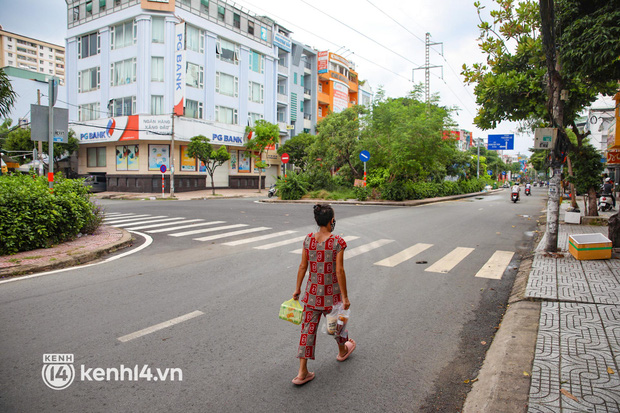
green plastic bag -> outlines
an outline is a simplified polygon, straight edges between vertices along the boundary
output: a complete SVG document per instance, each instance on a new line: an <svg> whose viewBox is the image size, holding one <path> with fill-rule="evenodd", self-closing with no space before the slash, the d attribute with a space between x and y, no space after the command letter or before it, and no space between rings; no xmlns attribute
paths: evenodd
<svg viewBox="0 0 620 413"><path fill-rule="evenodd" d="M297 300L291 299L281 304L279 315L279 318L283 320L291 322L297 325L301 324L303 315L303 305Z"/></svg>

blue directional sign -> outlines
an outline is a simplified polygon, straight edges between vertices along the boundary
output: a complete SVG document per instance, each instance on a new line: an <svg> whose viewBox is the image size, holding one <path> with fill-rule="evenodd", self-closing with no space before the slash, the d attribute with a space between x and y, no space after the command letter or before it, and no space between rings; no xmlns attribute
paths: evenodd
<svg viewBox="0 0 620 413"><path fill-rule="evenodd" d="M363 162L367 162L370 158L370 153L366 150L362 150L359 155L360 160Z"/></svg>
<svg viewBox="0 0 620 413"><path fill-rule="evenodd" d="M514 134L488 134L488 145L487 149L492 150L514 150Z"/></svg>

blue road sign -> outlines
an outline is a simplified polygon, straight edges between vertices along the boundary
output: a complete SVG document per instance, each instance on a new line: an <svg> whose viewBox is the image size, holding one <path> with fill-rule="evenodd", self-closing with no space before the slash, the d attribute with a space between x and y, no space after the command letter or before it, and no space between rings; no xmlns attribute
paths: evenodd
<svg viewBox="0 0 620 413"><path fill-rule="evenodd" d="M492 170L489 170L487 171L489 176L492 176L493 173Z"/></svg>
<svg viewBox="0 0 620 413"><path fill-rule="evenodd" d="M359 155L360 160L363 162L367 162L370 158L370 153L366 150L362 150Z"/></svg>
<svg viewBox="0 0 620 413"><path fill-rule="evenodd" d="M514 134L488 134L488 145L487 150L514 150Z"/></svg>
<svg viewBox="0 0 620 413"><path fill-rule="evenodd" d="M504 170L502 173L503 176L506 176L507 174L506 170L505 172Z"/></svg>
<svg viewBox="0 0 620 413"><path fill-rule="evenodd" d="M167 168L166 169L166 165L161 165L160 168L160 170L162 174L166 172Z"/></svg>

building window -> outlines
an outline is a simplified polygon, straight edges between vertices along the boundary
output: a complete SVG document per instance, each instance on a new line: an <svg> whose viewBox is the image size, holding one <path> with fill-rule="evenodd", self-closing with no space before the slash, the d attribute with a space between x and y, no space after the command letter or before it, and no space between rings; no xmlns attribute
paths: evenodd
<svg viewBox="0 0 620 413"><path fill-rule="evenodd" d="M279 66L285 67L286 68L288 67L286 55L280 55L279 58L278 62Z"/></svg>
<svg viewBox="0 0 620 413"><path fill-rule="evenodd" d="M319 92L323 92L323 86L322 82L319 82L318 85L318 90Z"/></svg>
<svg viewBox="0 0 620 413"><path fill-rule="evenodd" d="M82 93L87 92L94 90L99 89L100 85L100 67L96 67L88 69L79 72L78 77L78 92ZM54 71L49 70L50 74Z"/></svg>
<svg viewBox="0 0 620 413"><path fill-rule="evenodd" d="M251 50L249 54L249 66L250 70L251 70L258 73L264 73L264 59L265 59L263 55L255 51Z"/></svg>
<svg viewBox="0 0 620 413"><path fill-rule="evenodd" d="M225 8L224 6L218 5L218 19L221 21L225 21Z"/></svg>
<svg viewBox="0 0 620 413"><path fill-rule="evenodd" d="M118 49L130 46L136 43L137 33L137 26L133 20L111 27L111 45L112 49Z"/></svg>
<svg viewBox="0 0 620 413"><path fill-rule="evenodd" d="M216 75L216 92L229 96L233 97L238 97L239 86L238 85L238 77L233 76L225 73L217 72Z"/></svg>
<svg viewBox="0 0 620 413"><path fill-rule="evenodd" d="M136 58L132 58L117 62L111 64L111 86L116 86L128 84L132 83L136 81Z"/></svg>
<svg viewBox="0 0 620 413"><path fill-rule="evenodd" d="M105 10L106 8L106 0L99 0L99 8L100 12Z"/></svg>
<svg viewBox="0 0 620 413"><path fill-rule="evenodd" d="M203 88L203 66L198 65L188 62L186 69L186 84L189 86L201 89Z"/></svg>
<svg viewBox="0 0 620 413"><path fill-rule="evenodd" d="M94 102L96 103L92 103L79 105L78 112L78 117L79 121L88 121L92 120L99 119L100 115L100 106L99 102Z"/></svg>
<svg viewBox="0 0 620 413"><path fill-rule="evenodd" d="M252 21L248 21L248 34L253 36L254 34L254 22Z"/></svg>
<svg viewBox="0 0 620 413"><path fill-rule="evenodd" d="M318 115L319 117L323 117L323 111L321 106L319 106L318 109Z"/></svg>
<svg viewBox="0 0 620 413"><path fill-rule="evenodd" d="M134 95L129 97L124 97L110 100L110 111L112 117L119 116L129 116L135 114L136 99Z"/></svg>
<svg viewBox="0 0 620 413"><path fill-rule="evenodd" d="M277 88L277 93L282 95L286 95L286 86L285 82L279 82Z"/></svg>
<svg viewBox="0 0 620 413"><path fill-rule="evenodd" d="M249 100L253 102L260 103L262 104L264 101L264 89L263 85L255 82L249 82Z"/></svg>
<svg viewBox="0 0 620 413"><path fill-rule="evenodd" d="M216 50L217 58L230 63L237 64L239 59L239 46L232 42L222 38L218 38L216 45Z"/></svg>
<svg viewBox="0 0 620 413"><path fill-rule="evenodd" d="M295 71L294 76L294 84L297 85L298 79L298 75Z"/></svg>
<svg viewBox="0 0 620 413"><path fill-rule="evenodd" d="M300 84L303 88L304 86L305 82L304 78L305 80L305 76L300 76Z"/></svg>
<svg viewBox="0 0 620 413"><path fill-rule="evenodd" d="M286 115L284 111L278 111L277 114L277 121L281 123L285 123L285 121Z"/></svg>
<svg viewBox="0 0 620 413"><path fill-rule="evenodd" d="M300 108L300 112L303 113L304 111L304 101L302 100L301 99L299 104Z"/></svg>
<svg viewBox="0 0 620 413"><path fill-rule="evenodd" d="M262 114L256 113L251 113L251 111L248 115L248 126L254 126L256 121L256 120L263 119L264 119L264 116Z"/></svg>
<svg viewBox="0 0 620 413"><path fill-rule="evenodd" d="M236 13L234 13L233 16L233 26L236 28L240 29L240 15Z"/></svg>
<svg viewBox="0 0 620 413"><path fill-rule="evenodd" d="M204 53L204 31L190 25L186 25L186 49L194 51L200 53Z"/></svg>
<svg viewBox="0 0 620 413"><path fill-rule="evenodd" d="M152 43L164 43L165 23L163 17L152 17Z"/></svg>
<svg viewBox="0 0 620 413"><path fill-rule="evenodd" d="M238 114L237 109L230 108L219 106L215 106L215 114L216 122L227 124L238 124Z"/></svg>
<svg viewBox="0 0 620 413"><path fill-rule="evenodd" d="M106 167L106 147L91 147L87 149L87 167Z"/></svg>
<svg viewBox="0 0 620 413"><path fill-rule="evenodd" d="M202 11L208 14L209 10L209 0L201 0Z"/></svg>
<svg viewBox="0 0 620 413"><path fill-rule="evenodd" d="M185 109L185 117L193 118L198 119L202 119L203 115L203 104L204 103L196 101L187 99Z"/></svg>
<svg viewBox="0 0 620 413"><path fill-rule="evenodd" d="M73 6L73 20L74 22L79 20L80 15L79 10L79 6L75 6L74 8ZM18 42L19 44L19 39Z"/></svg>
<svg viewBox="0 0 620 413"><path fill-rule="evenodd" d="M152 57L151 68L151 81L156 82L164 82L164 57Z"/></svg>
<svg viewBox="0 0 620 413"><path fill-rule="evenodd" d="M100 45L99 36L97 32L82 36L81 35L78 45L78 55L80 59L96 55L100 53ZM56 57L56 59L62 60L62 57Z"/></svg>
<svg viewBox="0 0 620 413"><path fill-rule="evenodd" d="M92 11L93 7L92 0L90 0L86 2L86 16L92 16Z"/></svg>
<svg viewBox="0 0 620 413"><path fill-rule="evenodd" d="M164 107L163 103L164 101L164 97L162 96L152 95L151 98L151 114L154 115L160 115L164 114Z"/></svg>

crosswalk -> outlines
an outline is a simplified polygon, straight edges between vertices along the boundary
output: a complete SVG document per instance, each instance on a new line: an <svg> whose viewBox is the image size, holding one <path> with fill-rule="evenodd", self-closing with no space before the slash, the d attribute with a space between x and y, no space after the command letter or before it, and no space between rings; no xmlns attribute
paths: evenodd
<svg viewBox="0 0 620 413"><path fill-rule="evenodd" d="M268 250L290 246L297 247L289 253L302 254L302 249L298 247L306 235L294 230L267 232L273 229L265 226L251 226L247 224L229 224L225 221L206 221L202 219L186 219L182 217L171 217L160 215L121 213L107 213L104 219L105 224L124 228L129 231L141 231L151 234L162 234L174 237L191 237L192 241L205 242L223 240L221 245L229 247L243 245L249 245L258 250ZM457 247L425 268L425 272L440 274L448 274L473 253L476 249L467 247ZM475 275L475 277L499 280L507 269L515 252L496 250ZM394 239L381 239L365 242L358 236L345 236L348 246L345 256L347 260L373 252L382 252L381 248L394 242ZM417 243L394 254L373 263L374 266L393 268L408 262L426 251L432 251L434 244ZM276 242L268 242L279 238ZM237 239L225 240L236 237Z"/></svg>

